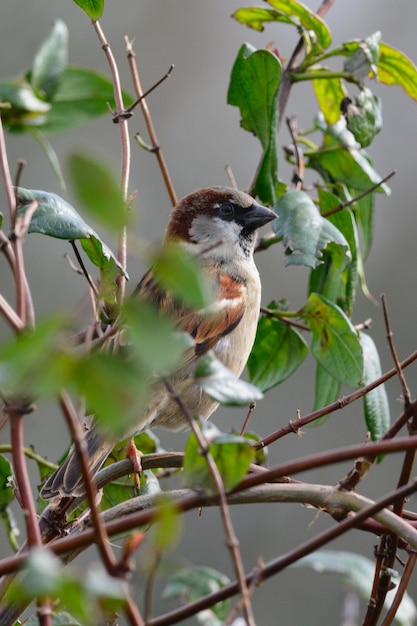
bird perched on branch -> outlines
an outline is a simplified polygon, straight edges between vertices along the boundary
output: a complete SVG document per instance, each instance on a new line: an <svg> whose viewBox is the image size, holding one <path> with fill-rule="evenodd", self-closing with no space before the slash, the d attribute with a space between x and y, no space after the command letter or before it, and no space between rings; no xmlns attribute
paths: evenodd
<svg viewBox="0 0 417 626"><path fill-rule="evenodd" d="M276 218L276 214L271 210L258 204L248 194L226 187L201 188L182 199L172 210L164 239L165 244L178 244L198 260L202 270L213 289L214 297L211 305L199 310L188 309L178 303L170 293L162 290L151 269L144 275L133 295L145 298L154 304L156 309L169 315L180 331L187 333L193 340L178 369L169 376L169 385L180 392L182 401L191 415L207 419L219 404L202 391L196 383L192 383L193 373L199 359L211 350L220 361L239 377L245 366L254 342L260 306L261 284L253 256L257 229ZM185 415L162 380L152 386L148 401L132 432L126 433L127 438L148 427L157 425L172 430L178 430L188 425ZM76 452L72 450L61 466L48 478L41 491L41 497L46 499L55 496L80 496L86 493ZM85 433L92 474L97 474L116 442L108 440L93 422L92 428Z"/></svg>

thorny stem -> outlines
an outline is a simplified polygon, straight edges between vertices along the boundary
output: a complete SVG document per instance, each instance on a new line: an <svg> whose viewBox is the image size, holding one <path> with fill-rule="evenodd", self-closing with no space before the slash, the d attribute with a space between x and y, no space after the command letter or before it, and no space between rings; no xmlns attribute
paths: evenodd
<svg viewBox="0 0 417 626"><path fill-rule="evenodd" d="M287 425L264 438L255 445L257 449L268 445L288 434L292 432L296 432L306 425L324 416L341 409L350 404L393 377L398 373L395 367L389 370L376 380L346 396L340 398L335 402L294 421L290 421ZM416 350L400 363L401 368L405 368L417 359L417 351Z"/></svg>
<svg viewBox="0 0 417 626"><path fill-rule="evenodd" d="M122 197L127 206L131 153L127 119L121 115L118 120L120 130L121 140L121 189ZM93 26L95 30L107 58L113 82L114 96L117 111L121 113L124 109L123 97L118 69L115 59L101 27L98 21L93 21ZM126 228L123 228L119 235L117 257L123 269L126 270L127 260L127 233ZM126 279L124 275L120 275L117 280L120 301L123 301L125 290Z"/></svg>
<svg viewBox="0 0 417 626"><path fill-rule="evenodd" d="M169 392L186 417L191 428L198 442L201 451L207 462L210 472L215 483L217 492L219 497L220 508L227 539L227 544L231 552L233 562L238 585L243 605L243 612L246 620L247 626L256 626L246 582L244 569L239 547L239 543L234 531L223 483L221 476L208 448L207 442L185 404L167 379L163 379Z"/></svg>
<svg viewBox="0 0 417 626"><path fill-rule="evenodd" d="M144 97L136 61L136 56L133 47L132 42L125 38L126 43L127 55L128 60L136 95L140 98L140 104L142 112L147 128L152 147L152 151L154 152L164 181L172 206L177 205L177 198L173 184L166 163L163 153L158 140L148 105ZM168 73L164 78L170 74Z"/></svg>

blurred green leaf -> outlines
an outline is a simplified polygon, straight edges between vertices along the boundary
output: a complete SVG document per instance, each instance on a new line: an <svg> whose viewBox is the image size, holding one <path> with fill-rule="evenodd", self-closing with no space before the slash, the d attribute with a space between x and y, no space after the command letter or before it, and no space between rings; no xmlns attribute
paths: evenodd
<svg viewBox="0 0 417 626"><path fill-rule="evenodd" d="M331 42L331 34L325 22L305 5L295 0L266 0L272 9L268 8L252 7L239 9L233 13L232 17L241 23L256 30L261 31L264 29L264 23L273 21L291 24L304 31L314 36L313 40L317 47L317 52L328 48Z"/></svg>
<svg viewBox="0 0 417 626"><path fill-rule="evenodd" d="M67 65L68 57L68 30L65 24L62 20L56 19L48 36L39 49L35 56L29 79L33 89L49 102L57 90L62 74Z"/></svg>
<svg viewBox="0 0 417 626"><path fill-rule="evenodd" d="M381 34L378 30L374 34L359 42L356 48L352 50L344 64L344 70L353 76L358 79L362 79L371 74L377 77L377 70L379 59Z"/></svg>
<svg viewBox="0 0 417 626"><path fill-rule="evenodd" d="M10 484L10 479L13 475L13 471L11 465L4 456L0 455L0 513L3 513L7 508L10 503L14 498L13 488Z"/></svg>
<svg viewBox="0 0 417 626"><path fill-rule="evenodd" d="M101 16L103 12L104 8L104 0L73 0L77 5L84 10L88 17L92 20L98 20Z"/></svg>
<svg viewBox="0 0 417 626"><path fill-rule="evenodd" d="M159 313L152 304L142 299L137 298L126 301L123 309L127 325L127 334L132 344L134 358L138 360L145 371L151 374L171 371L179 363L184 352L190 345L190 340L188 336L182 333L174 332L174 327L171 320Z"/></svg>
<svg viewBox="0 0 417 626"><path fill-rule="evenodd" d="M284 381L301 365L308 353L308 347L302 336L288 324L270 316L262 316L259 320L255 342L247 364L250 381L264 392Z"/></svg>
<svg viewBox="0 0 417 626"><path fill-rule="evenodd" d="M296 561L292 567L310 567L318 573L335 573L342 574L346 583L358 590L361 596L364 600L368 600L372 591L372 582L374 578L375 566L375 562L358 554L343 551L319 550ZM396 613L395 619L397 623L403 626L412 626L417 618L417 609L409 594L405 593L404 597ZM388 595L383 606L387 611L391 605L395 590L393 589Z"/></svg>
<svg viewBox="0 0 417 626"><path fill-rule="evenodd" d="M241 126L246 130L256 135L260 141L263 149L262 159L256 175L256 180L253 191L263 202L273 204L275 200L275 189L278 167L276 137L277 127L277 114L278 96L282 72L281 63L275 55L266 50L257 50L249 44L242 44L232 70L231 78L227 98L228 104L239 107L241 116Z"/></svg>
<svg viewBox="0 0 417 626"><path fill-rule="evenodd" d="M365 395L363 399L366 425L373 441L380 439L385 434L389 427L391 422L389 403L385 385L382 384ZM378 379L382 374L379 356L375 343L369 335L361 331L359 335L363 353L364 368L363 375L363 384L366 385Z"/></svg>
<svg viewBox="0 0 417 626"><path fill-rule="evenodd" d="M234 435L217 434L217 428L210 424L204 424L203 435L206 431L210 434L206 438L209 444L209 451L220 473L225 491L230 491L242 480L255 456L255 452L251 444L246 438ZM217 494L218 490L205 456L201 453L199 444L195 434L191 433L186 444L183 468L183 482L186 487L200 489L209 494Z"/></svg>
<svg viewBox="0 0 417 626"><path fill-rule="evenodd" d="M417 68L413 62L404 54L398 50L389 46L381 42L379 50L379 56L377 72L377 77L379 81L388 85L397 85L403 88L407 95L417 101Z"/></svg>
<svg viewBox="0 0 417 626"><path fill-rule="evenodd" d="M362 350L357 332L348 318L339 307L322 296L312 293L309 297L307 302L300 311L300 317L304 318L310 327L312 338L311 352L318 362L329 374L334 376L339 382L351 387L357 387L362 384L363 368L363 357Z"/></svg>
<svg viewBox="0 0 417 626"><path fill-rule="evenodd" d="M168 599L176 598L184 604L188 604L197 600L226 586L230 583L229 578L223 574L209 567L201 566L185 568L170 576L169 581L163 592L163 598ZM223 624L230 610L230 600L224 600L211 607L211 611Z"/></svg>
<svg viewBox="0 0 417 626"><path fill-rule="evenodd" d="M320 109L324 116L326 123L330 125L336 123L339 119L341 115L340 106L343 99L348 95L341 79L328 76L328 78L313 79L312 84ZM313 77L315 71L323 72L323 68L317 69L310 69Z"/></svg>
<svg viewBox="0 0 417 626"><path fill-rule="evenodd" d="M175 298L180 301L193 308L200 309L210 305L213 299L213 291L205 276L197 259L193 257L185 250L178 245L174 244L165 244L154 259L152 265L154 274L162 286L164 288L172 292Z"/></svg>
<svg viewBox="0 0 417 626"><path fill-rule="evenodd" d="M153 538L154 548L159 552L173 549L179 540L181 528L181 518L177 506L172 502L169 499L161 497L158 501L157 505L157 510L155 518L155 522Z"/></svg>
<svg viewBox="0 0 417 626"><path fill-rule="evenodd" d="M72 153L69 157L68 162L70 177L73 188L79 200L94 218L98 220L111 231L118 231L126 226L128 215L119 185L116 181L111 170L95 158L79 153Z"/></svg>
<svg viewBox="0 0 417 626"><path fill-rule="evenodd" d="M10 108L2 107L2 118L6 127L20 126L24 124L39 126L45 123L45 114L51 109L51 105L38 97L35 93L32 87L25 77L21 76L16 78L6 79L0 82L0 103L10 103Z"/></svg>
<svg viewBox="0 0 417 626"><path fill-rule="evenodd" d="M222 404L237 406L244 406L263 398L262 392L256 387L238 378L210 352L199 361L195 371L195 382L202 388L204 392L215 400Z"/></svg>
<svg viewBox="0 0 417 626"><path fill-rule="evenodd" d="M322 262L322 251L331 241L343 248L342 252L346 264L351 258L348 244L340 231L327 220L323 218L311 198L304 191L291 190L279 198L275 207L278 217L271 225L278 238L283 236L287 257L286 265L298 265L303 264L313 268Z"/></svg>

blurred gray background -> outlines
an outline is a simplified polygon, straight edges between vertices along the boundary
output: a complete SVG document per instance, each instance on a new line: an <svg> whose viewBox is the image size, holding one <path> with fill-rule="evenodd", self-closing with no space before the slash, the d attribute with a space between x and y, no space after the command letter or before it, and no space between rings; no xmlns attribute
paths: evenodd
<svg viewBox="0 0 417 626"><path fill-rule="evenodd" d="M148 100L157 132L179 197L201 186L227 183L225 165L230 164L240 188L248 186L261 154L257 140L239 128L239 110L225 105L231 67L244 40L260 48L271 42L288 59L297 40L295 29L284 25L270 26L261 34L239 25L229 17L236 8L252 4L241 0L108 0L101 24L119 64L124 88L132 89L125 54L124 35L134 40L143 88L149 87L175 63L173 74ZM372 84L374 91L383 98L384 127L369 151L381 177L394 169L398 172L390 182L392 197L378 195L375 219L375 246L365 266L368 285L375 298L386 292L395 343L401 359L415 348L416 266L415 167L417 129L415 104L398 88ZM2 0L0 11L0 78L10 77L30 68L33 56L55 18L62 18L69 27L69 63L88 67L108 75L107 62L88 19L71 0ZM344 586L339 577L322 577L307 570L288 570L263 585L253 596L258 625L287 624L293 626L339 623ZM247 572L260 560L275 558L330 524L324 516L296 505L269 505L232 510ZM415 1L339 0L326 17L335 45L381 30L383 40L417 61L415 30L417 8ZM55 309L84 306L84 282L70 270L62 255L70 251L68 244L32 235L25 245L27 268L38 315ZM135 203L135 235L141 240L157 242L162 238L170 205L155 159L132 143L132 170L130 190L138 193ZM325 427L306 429L302 438L292 435L269 449L269 464L345 444L364 441L366 434L360 403L330 417ZM201 518L194 512L185 517L181 543L166 561L188 564L206 564L233 576L218 510L204 510ZM310 412L313 400L313 368L310 361L292 379L270 392L257 408L251 427L264 436L296 417L296 411ZM107 117L76 130L50 139L64 167L68 154L75 149L85 149L102 157L118 173L120 153L118 129ZM263 302L286 297L292 310L303 306L308 272L302 268L285 268L282 248L277 246L256 258L264 284ZM55 460L67 446L68 436L56 406L44 404L26 420L25 441ZM21 157L27 161L21 185L62 193L42 151L30 137L8 136L8 150L12 171ZM384 371L392 366L385 335L381 309L359 294L354 323L373 317L371 333L378 346ZM396 485L400 456L389 459L366 479L358 491L375 498ZM309 127L317 108L309 85L294 86L286 114L297 116L300 128ZM355 550L372 559L375 538L354 531L329 547ZM241 425L245 411L220 409L213 420L225 431ZM348 463L304 477L311 482L335 483L350 468ZM401 411L401 389L397 381L387 384L393 418ZM14 295L6 264L0 261L0 291L13 299ZM162 446L182 450L186 434L170 435L160 432ZM129 264L131 290L146 266L132 253ZM130 123L131 137L138 131L146 138L146 128L138 110ZM155 598L156 615L174 605L158 599L159 586ZM291 171L280 159L280 177L289 183ZM0 527L0 557L8 553L4 531ZM414 395L416 367L407 369L407 378ZM138 598L142 592L140 570L133 577ZM280 146L290 141L284 125L278 139ZM0 434L1 443L8 441L7 427ZM103 233L108 243L114 247L113 236ZM416 577L411 589L417 602ZM8 334L4 325L0 325L2 336ZM65 198L75 201L69 190ZM308 0L311 9L319 6ZM91 550L89 561L97 556Z"/></svg>

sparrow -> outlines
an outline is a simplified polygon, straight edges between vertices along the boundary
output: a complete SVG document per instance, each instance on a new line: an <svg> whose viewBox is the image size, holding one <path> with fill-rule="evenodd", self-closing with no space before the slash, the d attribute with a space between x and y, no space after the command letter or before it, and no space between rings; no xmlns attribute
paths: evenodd
<svg viewBox="0 0 417 626"><path fill-rule="evenodd" d="M254 343L261 302L261 282L254 260L254 250L258 229L277 217L273 211L260 205L248 194L228 187L201 188L183 198L172 210L164 238L164 245L176 244L196 258L213 291L213 300L208 306L199 310L192 310L176 300L171 292L161 289L151 267L134 290L133 297L145 298L153 304L156 310L168 315L173 320L179 332L187 333L192 340L184 355L180 365L168 378L170 384L180 395L190 414L206 421L219 405L196 384L192 383L193 373L199 360L210 351L237 377L241 375ZM162 379L152 385L147 402L132 432L125 434L129 438L148 427L159 426L171 430L179 430L188 426L188 421ZM58 495L67 497L84 495L85 490L76 452L72 450L64 462L47 480L41 490L40 497L47 499ZM86 442L93 476L98 472L117 442L110 441L93 422L92 427L86 431Z"/></svg>

